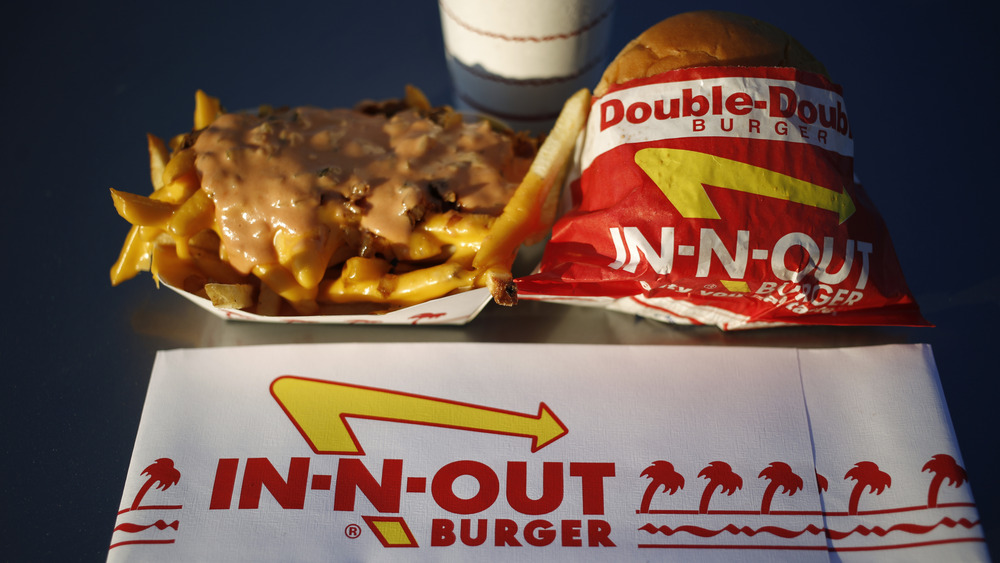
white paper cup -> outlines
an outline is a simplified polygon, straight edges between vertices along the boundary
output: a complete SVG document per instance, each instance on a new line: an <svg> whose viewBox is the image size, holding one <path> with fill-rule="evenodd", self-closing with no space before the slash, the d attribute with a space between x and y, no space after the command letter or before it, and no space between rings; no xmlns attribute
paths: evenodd
<svg viewBox="0 0 1000 563"><path fill-rule="evenodd" d="M615 0L438 0L448 67L453 82L454 104L458 109L488 114L516 128L542 132L550 128L567 98L580 88L594 88L608 61L607 49Z"/></svg>

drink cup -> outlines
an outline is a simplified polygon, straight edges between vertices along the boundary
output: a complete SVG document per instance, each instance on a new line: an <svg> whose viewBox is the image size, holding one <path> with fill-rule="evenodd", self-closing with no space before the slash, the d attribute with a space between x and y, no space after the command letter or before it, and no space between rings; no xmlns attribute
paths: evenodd
<svg viewBox="0 0 1000 563"><path fill-rule="evenodd" d="M457 109L490 115L518 130L544 132L550 128L567 98L581 88L594 88L608 61L607 51L615 0L438 0L447 61L453 87L454 104Z"/></svg>

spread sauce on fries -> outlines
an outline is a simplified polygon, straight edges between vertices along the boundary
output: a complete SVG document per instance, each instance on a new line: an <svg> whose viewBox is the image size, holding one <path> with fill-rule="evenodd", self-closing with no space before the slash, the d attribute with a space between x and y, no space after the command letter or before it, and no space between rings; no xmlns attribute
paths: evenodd
<svg viewBox="0 0 1000 563"><path fill-rule="evenodd" d="M110 277L113 286L149 270L157 280L212 301L213 306L267 316L362 314L382 312L485 286L497 303L511 306L517 299L510 267L521 243L539 240L551 225L560 177L568 162L573 144L585 121L590 92L582 91L570 99L545 142L526 134L507 131L485 120L470 124L448 106L433 108L419 90L408 86L404 99L363 103L352 110L305 107L278 111L264 106L257 115L223 112L219 100L199 91L196 95L194 129L167 142L148 134L153 194L143 196L111 189L116 211L132 225Z"/></svg>
<svg viewBox="0 0 1000 563"><path fill-rule="evenodd" d="M302 237L310 243L323 247L331 236L341 236L362 246L359 255L374 253L408 260L408 245L415 225L429 215L449 208L495 216L502 210L532 161L516 155L511 137L494 131L488 122L438 124L410 109L388 117L343 109L328 110L304 107L264 116L225 113L200 133L193 146L203 187L214 201L221 239L233 267L246 274L256 265L278 262L277 245L283 236ZM366 232L378 237L361 243Z"/></svg>

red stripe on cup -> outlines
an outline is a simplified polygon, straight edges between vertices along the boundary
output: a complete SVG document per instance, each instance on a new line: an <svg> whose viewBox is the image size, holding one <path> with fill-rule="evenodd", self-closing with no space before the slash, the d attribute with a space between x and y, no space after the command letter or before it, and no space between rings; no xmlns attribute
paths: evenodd
<svg viewBox="0 0 1000 563"><path fill-rule="evenodd" d="M443 0L439 0L439 5L443 13L458 25L476 34L505 41L520 42L544 42L568 39L582 34L592 29L598 25L612 14L614 8L613 4L609 5L608 9L583 26L571 32L538 37L532 36L510 36L489 31L477 28L460 19L451 11Z"/></svg>

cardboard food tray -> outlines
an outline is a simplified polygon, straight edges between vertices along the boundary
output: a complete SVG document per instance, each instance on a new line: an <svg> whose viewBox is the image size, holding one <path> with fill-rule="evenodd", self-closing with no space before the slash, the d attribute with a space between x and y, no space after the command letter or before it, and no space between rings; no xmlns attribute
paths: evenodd
<svg viewBox="0 0 1000 563"><path fill-rule="evenodd" d="M212 314L223 319L264 323L285 324L375 324L410 325L425 324L448 325L463 325L475 318L491 299L488 288L480 288L431 300L423 303L380 314L315 315L311 316L267 316L234 309L216 308L209 300L162 282L161 284L171 289Z"/></svg>

